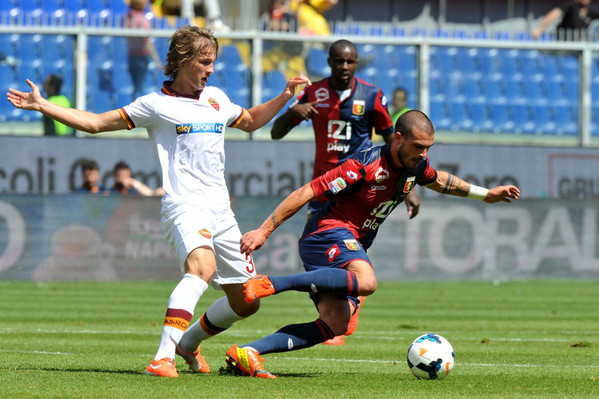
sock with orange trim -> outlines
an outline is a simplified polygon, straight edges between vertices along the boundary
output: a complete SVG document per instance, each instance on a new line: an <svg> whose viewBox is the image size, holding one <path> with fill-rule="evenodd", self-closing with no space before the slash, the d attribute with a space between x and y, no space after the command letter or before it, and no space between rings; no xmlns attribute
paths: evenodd
<svg viewBox="0 0 599 399"><path fill-rule="evenodd" d="M180 345L182 349L188 352L193 352L199 346L202 341L220 333L224 331L233 325L237 321L245 318L236 314L230 306L226 296L215 301L201 317L187 329L180 341Z"/></svg>
<svg viewBox="0 0 599 399"><path fill-rule="evenodd" d="M182 279L172 292L168 302L168 306L163 326L161 341L156 355L155 360L166 358L174 359L175 355L175 346L180 340L186 330L192 318L195 307L201 296L208 288L208 284L203 280L197 276L187 272Z"/></svg>

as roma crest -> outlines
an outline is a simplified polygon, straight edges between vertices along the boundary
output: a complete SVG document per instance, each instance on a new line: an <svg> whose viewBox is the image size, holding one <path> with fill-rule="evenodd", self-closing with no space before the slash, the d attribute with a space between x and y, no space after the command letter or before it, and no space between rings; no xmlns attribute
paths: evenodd
<svg viewBox="0 0 599 399"><path fill-rule="evenodd" d="M219 111L220 108L218 103L215 99L211 98L209 98L208 101L213 108L218 111Z"/></svg>

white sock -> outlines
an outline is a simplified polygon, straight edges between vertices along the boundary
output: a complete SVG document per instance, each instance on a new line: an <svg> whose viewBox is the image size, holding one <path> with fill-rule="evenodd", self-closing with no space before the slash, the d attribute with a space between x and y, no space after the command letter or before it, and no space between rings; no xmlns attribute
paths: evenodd
<svg viewBox="0 0 599 399"><path fill-rule="evenodd" d="M202 295L208 289L208 284L203 280L197 276L187 273L182 279L172 292L168 302L167 313L165 317L160 344L156 355L155 360L166 358L175 359L175 346L180 340L188 326L193 314L196 305Z"/></svg>
<svg viewBox="0 0 599 399"><path fill-rule="evenodd" d="M220 333L232 326L235 322L245 318L236 314L230 306L226 296L215 301L209 308L204 315L197 320L193 325L189 327L181 339L180 344L181 348L187 352L194 352L202 341Z"/></svg>

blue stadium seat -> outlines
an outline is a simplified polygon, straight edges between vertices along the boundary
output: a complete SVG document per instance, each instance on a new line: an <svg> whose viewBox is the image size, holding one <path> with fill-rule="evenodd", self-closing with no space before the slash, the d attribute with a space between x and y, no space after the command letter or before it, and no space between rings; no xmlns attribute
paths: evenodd
<svg viewBox="0 0 599 399"><path fill-rule="evenodd" d="M473 102L483 102L484 98L479 80L475 79L471 79L467 76L464 80L463 87L463 92L464 96L469 100L466 101Z"/></svg>
<svg viewBox="0 0 599 399"><path fill-rule="evenodd" d="M84 0L62 0L63 2L64 7L67 13L78 14L81 10L85 10ZM99 1L97 0L91 0L94 1Z"/></svg>
<svg viewBox="0 0 599 399"><path fill-rule="evenodd" d="M578 134L578 107L572 106L565 104L559 105L553 105L551 111L553 117L553 121L555 124L557 133L570 136Z"/></svg>
<svg viewBox="0 0 599 399"><path fill-rule="evenodd" d="M532 78L528 78L523 80L524 90L529 101L539 104L547 104L547 98L543 86L543 82L536 77ZM542 74L541 77L542 80Z"/></svg>
<svg viewBox="0 0 599 399"><path fill-rule="evenodd" d="M88 0L86 6L87 9L90 14L99 14L105 11L106 11L110 12L109 7L109 5L103 0Z"/></svg>
<svg viewBox="0 0 599 399"><path fill-rule="evenodd" d="M535 126L532 120L529 107L525 104L515 105L512 103L510 106L510 111L514 125L514 131L517 133L530 134L535 132Z"/></svg>
<svg viewBox="0 0 599 399"><path fill-rule="evenodd" d="M554 80L548 79L543 81L544 91L546 93L547 99L551 104L556 105L565 105L568 103L567 94L564 88L564 84Z"/></svg>
<svg viewBox="0 0 599 399"><path fill-rule="evenodd" d="M506 97L503 92L502 83L500 80L492 79L481 81L482 90L487 102L497 104L504 104L506 101Z"/></svg>
<svg viewBox="0 0 599 399"><path fill-rule="evenodd" d="M555 124L552 120L550 109L547 105L542 105L536 104L531 106L531 112L533 117L533 121L535 125L535 132L538 134L544 134L553 135L557 133Z"/></svg>
<svg viewBox="0 0 599 399"><path fill-rule="evenodd" d="M41 61L37 60L39 61L33 63L20 65L16 72L16 77L17 81L20 85L25 84L25 79L30 79L31 81L40 83L44 81L41 72Z"/></svg>
<svg viewBox="0 0 599 399"><path fill-rule="evenodd" d="M484 103L480 102L467 103L467 109L469 116L473 123L473 128L472 128L474 132L487 132L491 131L491 122L488 114L487 107Z"/></svg>
<svg viewBox="0 0 599 399"><path fill-rule="evenodd" d="M127 2L126 4L124 0L108 0L108 5L111 10L115 15L119 15L126 14L128 11L128 7Z"/></svg>
<svg viewBox="0 0 599 399"><path fill-rule="evenodd" d="M42 35L34 34L36 35L28 34L19 34L12 38L14 41L16 38L15 45L15 55L23 64L27 64L32 62L37 59L41 58L41 47Z"/></svg>
<svg viewBox="0 0 599 399"><path fill-rule="evenodd" d="M561 56L549 55L544 54L540 62L544 75L548 78L555 76L560 76L561 74L559 69L558 58Z"/></svg>
<svg viewBox="0 0 599 399"><path fill-rule="evenodd" d="M404 37L406 34L405 28L401 26L393 25L391 28L391 36Z"/></svg>
<svg viewBox="0 0 599 399"><path fill-rule="evenodd" d="M579 69L580 63L577 54L563 54L559 57L560 67L560 72L564 75L576 75L579 73Z"/></svg>
<svg viewBox="0 0 599 399"><path fill-rule="evenodd" d="M273 98L281 92L286 85L287 81L286 77L281 71L277 70L272 70L263 74L262 83L262 98L264 102L265 102Z"/></svg>
<svg viewBox="0 0 599 399"><path fill-rule="evenodd" d="M450 114L450 118L452 123L451 130L463 130L472 131L473 123L468 114L466 104L463 102L450 102L449 108Z"/></svg>
<svg viewBox="0 0 599 399"><path fill-rule="evenodd" d="M501 77L500 60L497 49L487 49L483 48L478 51L476 55L478 64L481 72L485 77L492 79L500 79Z"/></svg>
<svg viewBox="0 0 599 399"><path fill-rule="evenodd" d="M0 64L0 90L6 92L9 87L14 87L17 80L14 72L11 66L5 65ZM1 102L7 102L5 101L0 101Z"/></svg>
<svg viewBox="0 0 599 399"><path fill-rule="evenodd" d="M311 47L308 51L306 58L306 65L307 71L310 76L323 77L330 75L330 68L327 62L327 54L324 50L319 48Z"/></svg>
<svg viewBox="0 0 599 399"><path fill-rule="evenodd" d="M133 85L130 73L129 72L127 64L114 64L113 76L113 80L114 88L118 94L126 94L131 95L133 91Z"/></svg>
<svg viewBox="0 0 599 399"><path fill-rule="evenodd" d="M19 0L15 3L17 6L25 15L40 11L40 8L37 0Z"/></svg>
<svg viewBox="0 0 599 399"><path fill-rule="evenodd" d="M11 38L12 35L8 34L0 34L0 51L2 51L5 55L9 55L14 56L15 54L15 49L13 45L13 42Z"/></svg>
<svg viewBox="0 0 599 399"><path fill-rule="evenodd" d="M519 51L519 57L520 71L525 77L529 78L534 75L538 74L542 72L541 67L539 64L539 61L542 57L541 51L535 50L524 49Z"/></svg>
<svg viewBox="0 0 599 399"><path fill-rule="evenodd" d="M447 104L442 101L430 101L430 118L434 125L436 130L451 130L452 125L449 116L449 112L447 109Z"/></svg>
<svg viewBox="0 0 599 399"><path fill-rule="evenodd" d="M87 107L89 111L97 113L102 113L116 108L113 94L110 92L99 90L94 90L90 95L88 91L88 105Z"/></svg>
<svg viewBox="0 0 599 399"><path fill-rule="evenodd" d="M491 121L493 125L493 131L496 133L510 133L514 131L515 126L509 114L509 107L505 104L501 104L496 103L489 105L489 113Z"/></svg>
<svg viewBox="0 0 599 399"><path fill-rule="evenodd" d="M460 70L471 78L479 78L481 75L480 69L478 66L476 59L478 55L478 49L472 48L462 47L458 47L457 60Z"/></svg>
<svg viewBox="0 0 599 399"><path fill-rule="evenodd" d="M17 7L14 0L0 0L0 10L4 11L2 12L7 12L7 11Z"/></svg>
<svg viewBox="0 0 599 399"><path fill-rule="evenodd" d="M58 0L40 0L40 4L42 9L45 13L51 14L54 13L59 10L63 10L63 8L61 4L62 2Z"/></svg>

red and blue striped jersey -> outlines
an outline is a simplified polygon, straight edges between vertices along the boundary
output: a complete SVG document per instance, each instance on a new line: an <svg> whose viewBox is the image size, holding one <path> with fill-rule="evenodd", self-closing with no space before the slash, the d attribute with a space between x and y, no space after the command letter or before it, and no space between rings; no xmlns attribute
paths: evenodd
<svg viewBox="0 0 599 399"><path fill-rule="evenodd" d="M314 214L305 227L303 236L334 228L346 227L366 249L372 244L379 227L388 215L401 203L416 184L425 185L434 181L437 176L436 170L430 166L428 157L424 159L413 169L397 169L392 165L390 149L390 145L378 146L359 153L339 166L310 182L317 200L325 203L320 212Z"/></svg>
<svg viewBox="0 0 599 399"><path fill-rule="evenodd" d="M298 96L298 103L304 103L319 100L315 106L319 114L312 117L316 145L313 178L317 177L337 166L358 152L365 150L372 147L372 135L373 127L377 134L385 136L393 133L393 126L387 108L387 100L380 89L371 85L354 76L350 96L341 102L337 91L330 86L329 78L314 83L303 90ZM300 123L302 119L296 118L292 121L294 126Z"/></svg>

